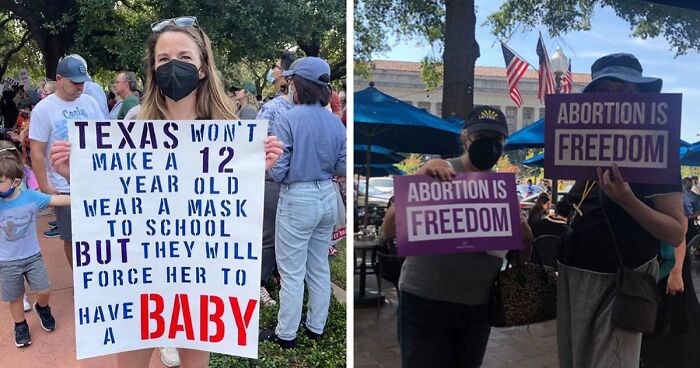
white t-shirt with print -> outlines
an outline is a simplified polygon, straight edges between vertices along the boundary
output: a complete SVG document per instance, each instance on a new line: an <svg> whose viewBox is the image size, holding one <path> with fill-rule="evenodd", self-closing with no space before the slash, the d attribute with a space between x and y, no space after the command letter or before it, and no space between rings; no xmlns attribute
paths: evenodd
<svg viewBox="0 0 700 368"><path fill-rule="evenodd" d="M50 164L50 151L55 141L60 140L68 141L68 129L67 124L68 120L84 120L103 119L103 114L94 98L83 93L78 99L70 102L62 100L55 94L52 94L47 97L38 103L32 112L29 133L29 139L47 143L45 154L45 162L49 184L59 192L66 193L70 192L70 187L67 181L60 175L56 172Z"/></svg>

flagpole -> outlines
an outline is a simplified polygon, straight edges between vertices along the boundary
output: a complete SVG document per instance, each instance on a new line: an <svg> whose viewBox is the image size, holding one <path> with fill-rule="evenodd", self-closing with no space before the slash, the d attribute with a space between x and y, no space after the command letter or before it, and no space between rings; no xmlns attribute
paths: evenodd
<svg viewBox="0 0 700 368"><path fill-rule="evenodd" d="M533 66L533 64L528 61L521 56L505 43L506 42L501 41L502 45L503 45L516 56L527 63L528 65L529 66L536 71L539 72L539 70Z"/></svg>

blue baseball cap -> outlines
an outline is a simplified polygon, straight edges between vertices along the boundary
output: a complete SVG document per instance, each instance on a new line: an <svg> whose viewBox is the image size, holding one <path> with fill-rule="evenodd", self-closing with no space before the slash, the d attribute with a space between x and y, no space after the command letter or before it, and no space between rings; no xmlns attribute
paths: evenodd
<svg viewBox="0 0 700 368"><path fill-rule="evenodd" d="M68 56L61 59L58 64L56 74L68 79L75 83L83 83L91 80L90 76L88 75L86 66L82 61L72 56Z"/></svg>
<svg viewBox="0 0 700 368"><path fill-rule="evenodd" d="M282 75L286 77L289 76L296 75L306 80L308 80L316 84L323 86L329 86L330 76L331 73L329 64L323 59L315 57L307 57L295 60L290 67L290 69L283 72ZM328 76L324 80L321 79L324 75Z"/></svg>

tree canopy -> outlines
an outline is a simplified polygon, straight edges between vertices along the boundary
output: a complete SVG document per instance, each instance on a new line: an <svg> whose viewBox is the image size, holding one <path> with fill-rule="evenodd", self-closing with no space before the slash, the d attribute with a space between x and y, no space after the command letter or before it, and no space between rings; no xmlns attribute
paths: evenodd
<svg viewBox="0 0 700 368"><path fill-rule="evenodd" d="M227 78L236 74L252 79L261 90L265 85L265 74L276 58L284 51L293 51L302 56L318 56L326 58L332 66L332 79L342 78L346 75L345 36L345 2L341 0L291 0L287 1L269 0L236 0L224 1L192 0L67 0L63 1L43 0L0 0L0 24L4 18L12 18L16 24L17 35L12 36L17 45L26 31L30 39L24 43L34 43L42 58L45 76L53 79L58 59L68 53L79 53L86 59L91 74L96 75L127 69L142 72L146 39L151 35L150 24L155 21L186 15L196 16L199 24L212 41L218 65ZM3 34L0 38L0 62L7 53L2 42ZM233 72L232 68L246 70Z"/></svg>
<svg viewBox="0 0 700 368"><path fill-rule="evenodd" d="M660 36L664 37L675 51L677 56L692 52L700 52L700 13L686 9L635 0L506 0L497 12L489 16L486 22L492 29L493 34L502 38L508 38L519 29L525 32L537 26L545 26L551 36L557 37L572 31L591 31L591 21L594 16L596 5L613 8L617 16L629 23L633 36L643 39Z"/></svg>

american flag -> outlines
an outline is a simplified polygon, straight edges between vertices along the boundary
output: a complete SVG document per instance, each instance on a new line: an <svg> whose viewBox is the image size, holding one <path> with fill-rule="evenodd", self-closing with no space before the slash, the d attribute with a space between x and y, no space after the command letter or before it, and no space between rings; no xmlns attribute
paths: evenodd
<svg viewBox="0 0 700 368"><path fill-rule="evenodd" d="M567 71L564 75L561 82L561 87L560 92L563 94L569 94L572 92L573 82L571 70L571 63L569 62L568 70Z"/></svg>
<svg viewBox="0 0 700 368"><path fill-rule="evenodd" d="M544 103L545 94L551 94L556 93L555 86L555 81L550 69L550 61L541 34L540 34L536 49L539 59L539 85L538 96L541 102Z"/></svg>
<svg viewBox="0 0 700 368"><path fill-rule="evenodd" d="M516 55L512 50L503 43L501 43L506 66L508 84L511 98L519 109L523 105L523 100L518 87L518 83L525 73L529 64Z"/></svg>

